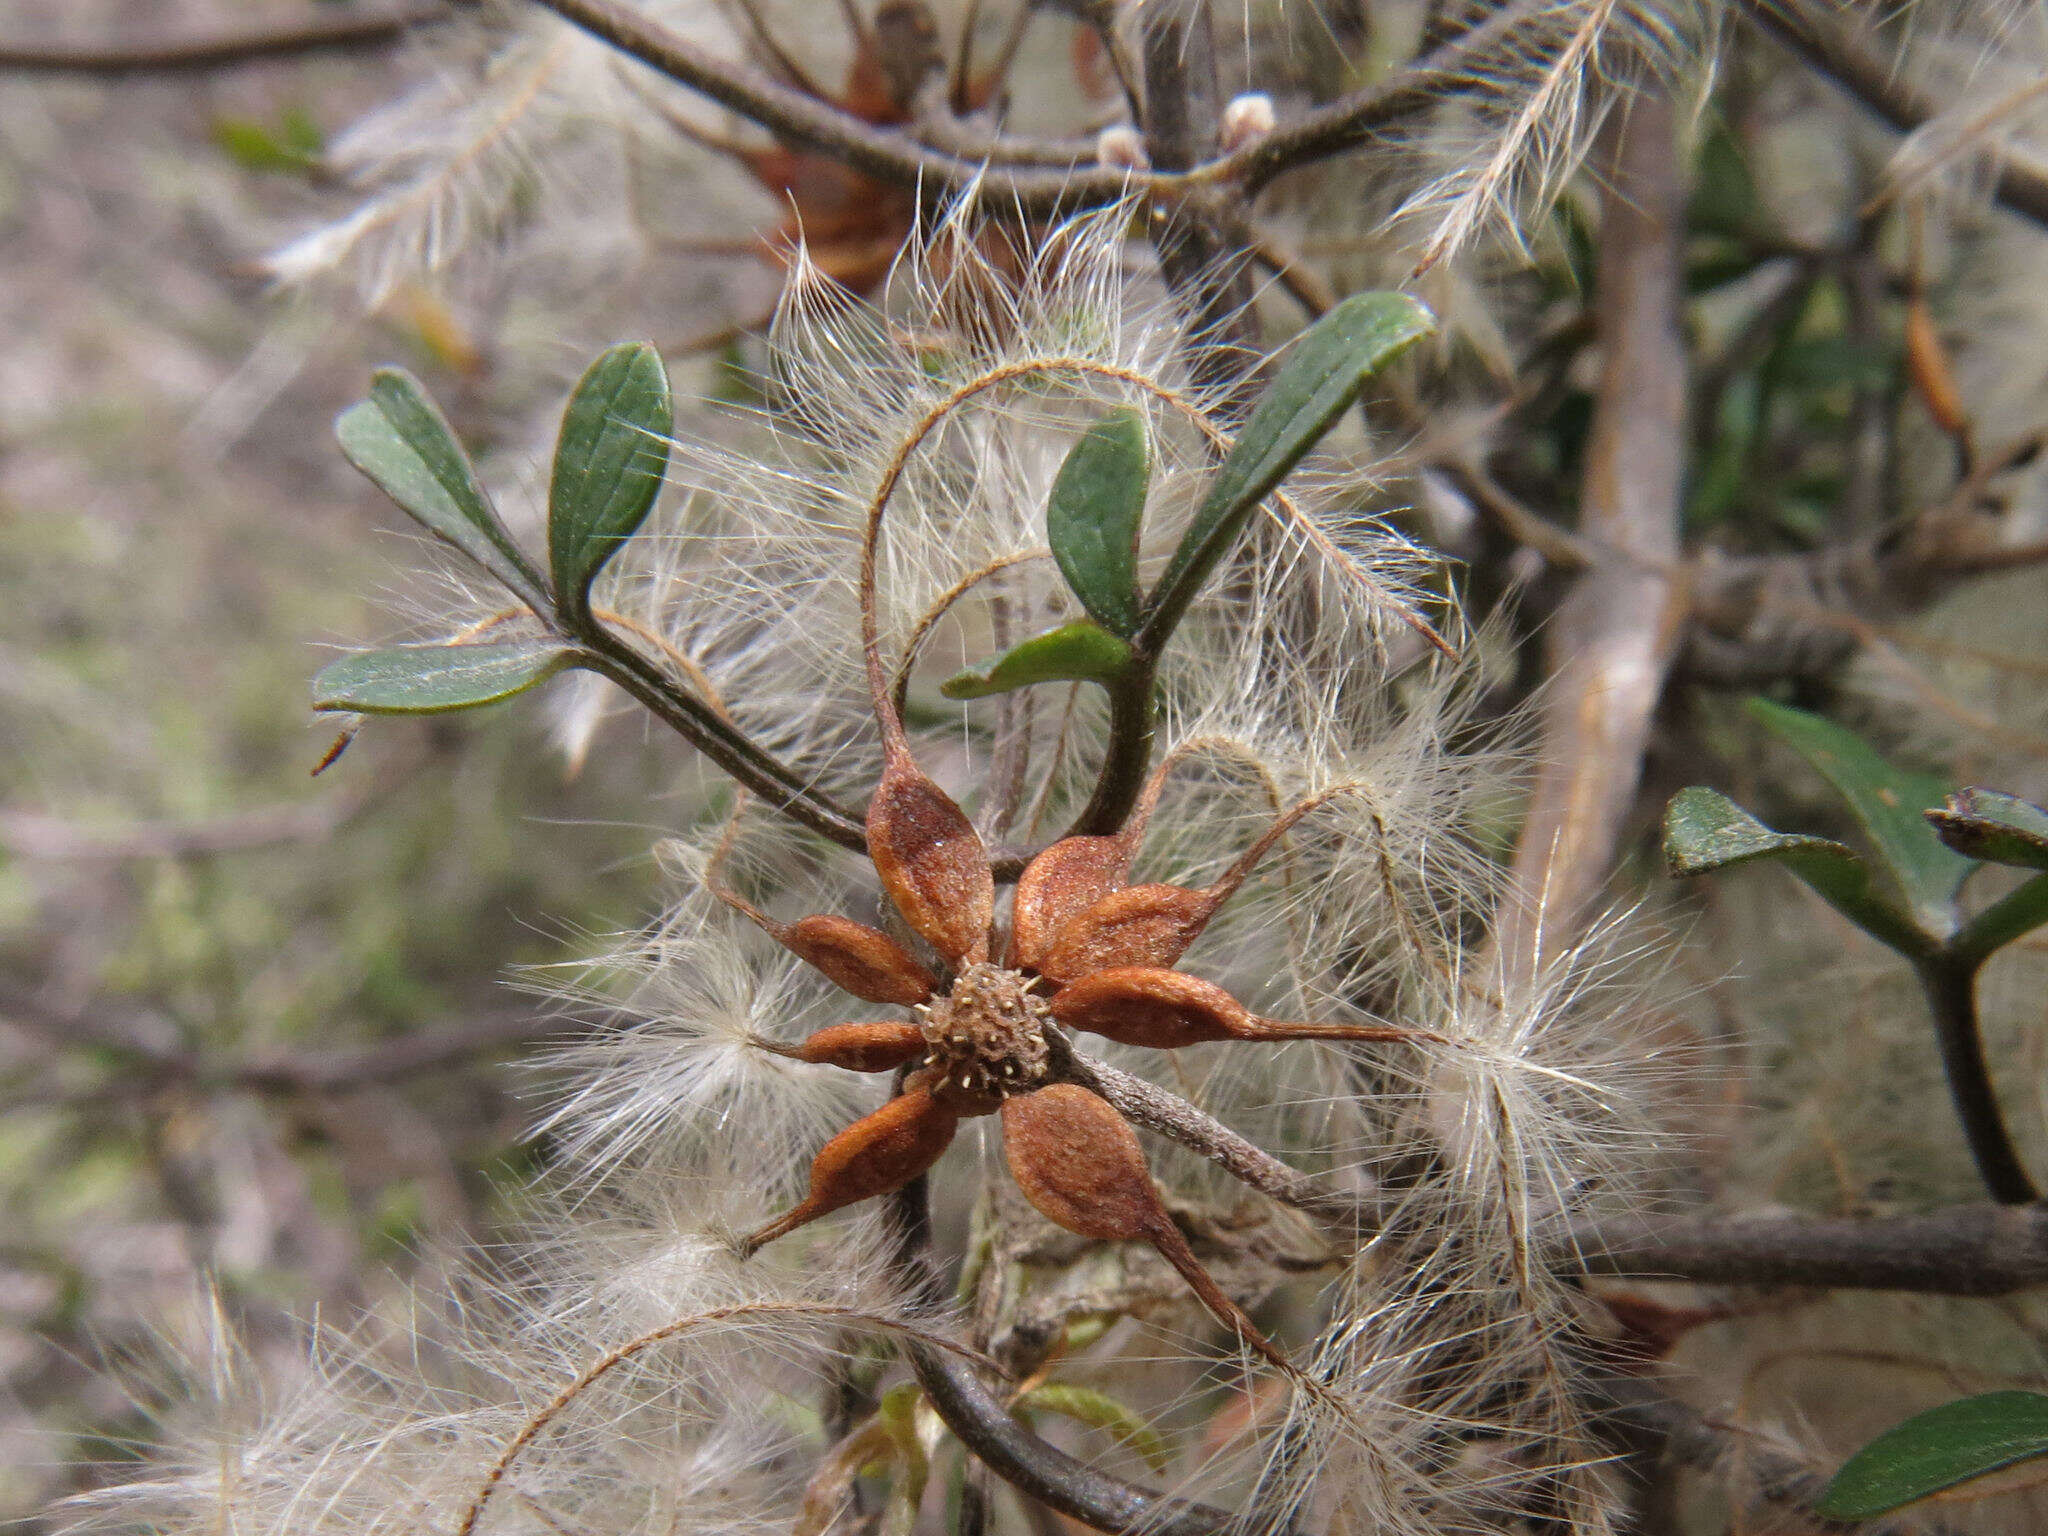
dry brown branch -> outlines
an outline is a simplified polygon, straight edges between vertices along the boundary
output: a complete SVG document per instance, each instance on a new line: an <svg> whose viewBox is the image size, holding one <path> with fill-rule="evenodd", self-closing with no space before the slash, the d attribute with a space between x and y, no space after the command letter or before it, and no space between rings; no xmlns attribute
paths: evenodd
<svg viewBox="0 0 2048 1536"><path fill-rule="evenodd" d="M1884 122L1904 134L1916 130L1938 115L1939 106L1902 74L1897 61L1882 56L1861 37L1844 30L1817 0L1744 0L1741 9L1752 22L1833 81ZM1992 192L1998 203L2039 223L2048 224L2048 167L2009 157L1997 169Z"/></svg>
<svg viewBox="0 0 2048 1536"><path fill-rule="evenodd" d="M86 74L106 76L215 70L249 63L294 59L313 54L373 50L396 45L414 28L450 19L467 0L422 3L365 14L333 16L310 15L279 22L180 36L130 37L99 43L0 43L0 70L33 74Z"/></svg>
<svg viewBox="0 0 2048 1536"><path fill-rule="evenodd" d="M1921 1214L1882 1218L1845 1218L1801 1214L1763 1217L1688 1216L1614 1219L1580 1225L1572 1234L1581 1257L1575 1267L1588 1274L1677 1279L1713 1284L1897 1290L1945 1295L1994 1296L2048 1283L2048 1207L1976 1203Z"/></svg>
<svg viewBox="0 0 2048 1536"><path fill-rule="evenodd" d="M589 1020L521 1011L490 1015L444 1029L424 1031L347 1050L273 1052L247 1057L217 1058L184 1048L178 1026L160 1015L103 1006L72 1008L49 1000L32 987L0 977L0 1022L33 1032L59 1049L89 1048L107 1051L133 1064L108 1087L117 1094L132 1096L180 1083L207 1088L304 1095L333 1094L406 1081L423 1074L456 1068L508 1049L585 1032L594 1026Z"/></svg>
<svg viewBox="0 0 2048 1536"><path fill-rule="evenodd" d="M1540 772L1515 860L1515 871L1534 911L1505 936L1504 951L1517 966L1529 964L1570 927L1606 878L1634 795L1652 717L1680 634L1684 592L1666 571L1676 565L1686 417L1686 360L1678 322L1684 201L1673 104L1660 90L1644 90L1604 128L1600 146L1603 195L1595 305L1602 361L1583 486L1580 534L1603 547L1601 562L1581 575L1553 620L1547 647L1552 686L1544 712Z"/></svg>
<svg viewBox="0 0 2048 1536"><path fill-rule="evenodd" d="M993 214L1035 218L1110 202L1135 191L1149 193L1170 205L1204 189L1230 188L1248 197L1288 170L1347 151L1475 84L1470 58L1495 48L1539 6L1532 0L1504 7L1496 16L1414 64L1279 128L1234 153L1149 173L1069 165L1064 150L998 136L984 142L969 130L956 153L897 131L877 128L830 104L712 54L620 0L537 0L563 18L656 70L770 130L785 143L811 149L894 184L919 186L928 192L953 192L979 185Z"/></svg>
<svg viewBox="0 0 2048 1536"><path fill-rule="evenodd" d="M920 186L929 191L959 191L978 183L990 194L990 210L1007 215L1032 216L1111 202L1128 191L1124 172L1093 171L1009 170L985 174L982 163L928 147L898 131L874 127L842 108L715 55L689 39L618 0L538 0L566 20L631 57L768 129L786 144L816 151L892 184Z"/></svg>

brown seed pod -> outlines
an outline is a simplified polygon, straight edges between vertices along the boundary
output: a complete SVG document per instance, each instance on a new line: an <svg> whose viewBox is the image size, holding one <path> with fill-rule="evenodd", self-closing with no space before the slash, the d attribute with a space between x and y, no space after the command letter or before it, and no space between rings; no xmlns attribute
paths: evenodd
<svg viewBox="0 0 2048 1536"><path fill-rule="evenodd" d="M898 1189L931 1168L953 1139L959 1117L934 1101L930 1094L917 1088L903 1093L832 1138L813 1160L809 1195L794 1208L740 1241L742 1255L750 1255L762 1246L832 1211Z"/></svg>
<svg viewBox="0 0 2048 1536"><path fill-rule="evenodd" d="M788 925L766 924L775 938L846 991L869 1002L911 1006L929 999L939 990L936 978L889 936L869 926L834 914L815 914Z"/></svg>
<svg viewBox="0 0 2048 1536"><path fill-rule="evenodd" d="M1058 841L1040 852L1019 876L1015 891L1011 953L1014 965L1036 969L1063 924L1123 884L1131 858L1126 838L1077 836Z"/></svg>
<svg viewBox="0 0 2048 1536"><path fill-rule="evenodd" d="M900 741L886 746L884 775L869 807L866 826L868 849L880 880L904 918L954 966L986 960L994 905L993 879L985 848L966 815L948 795L922 773Z"/></svg>
<svg viewBox="0 0 2048 1536"><path fill-rule="evenodd" d="M869 1023L848 1023L821 1028L795 1047L788 1049L787 1054L809 1063L831 1065L858 1072L873 1073L892 1071L916 1058L926 1047L924 1032L917 1024L899 1021L881 1021Z"/></svg>
<svg viewBox="0 0 2048 1536"><path fill-rule="evenodd" d="M1146 1241L1181 1275L1205 1307L1250 1346L1299 1380L1295 1367L1206 1272L1167 1211L1152 1180L1137 1135L1105 1100L1075 1084L1056 1084L1006 1102L1002 1110L1007 1164L1028 1201L1054 1224L1097 1241Z"/></svg>
<svg viewBox="0 0 2048 1536"><path fill-rule="evenodd" d="M1127 1044L1163 1049L1224 1040L1280 1040L1311 1039L1389 1041L1417 1038L1414 1032L1388 1026L1330 1025L1273 1021L1255 1016L1220 986L1180 972L1151 966L1119 966L1090 973L1062 989L1049 1004L1058 1022Z"/></svg>
<svg viewBox="0 0 2048 1536"><path fill-rule="evenodd" d="M1104 1099L1075 1084L1056 1084L1007 1101L1002 1111L1007 1161L1019 1187L1031 1204L1050 1220L1069 1231L1097 1241L1148 1241L1159 1223L1171 1224L1153 1184L1136 1134Z"/></svg>
<svg viewBox="0 0 2048 1536"><path fill-rule="evenodd" d="M1063 924L1037 968L1052 981L1069 982L1098 970L1120 966L1171 967L1201 932L1223 900L1214 887L1198 890L1161 884L1144 884L1112 891Z"/></svg>

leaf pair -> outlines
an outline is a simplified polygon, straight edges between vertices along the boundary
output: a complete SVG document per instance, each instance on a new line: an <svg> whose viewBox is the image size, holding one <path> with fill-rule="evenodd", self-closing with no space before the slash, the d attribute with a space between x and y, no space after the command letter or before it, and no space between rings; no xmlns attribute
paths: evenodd
<svg viewBox="0 0 2048 1536"><path fill-rule="evenodd" d="M1956 937L1960 922L1956 899L1963 882L1977 865L1938 838L1925 813L1942 804L1946 786L1938 777L1898 770L1852 733L1820 717L1760 698L1748 705L1751 715L1813 766L1834 786L1869 839L1874 862L1840 842L1820 837L1776 832L1717 791L1697 786L1680 791L1667 808L1664 826L1665 854L1675 875L1695 876L1759 859L1779 861L1853 922L1908 958L1926 958Z"/></svg>
<svg viewBox="0 0 2048 1536"><path fill-rule="evenodd" d="M505 529L454 431L414 377L399 368L377 371L368 398L342 413L335 430L345 456L420 524L497 579L552 632L548 638L499 643L406 646L348 656L324 669L314 681L314 708L365 713L434 713L476 707L516 695L580 661L578 638L590 632L589 590L600 570L641 525L654 503L666 471L674 414L669 384L658 353L643 343L624 343L608 349L586 370L565 411L550 483L548 529L551 580L542 577Z"/></svg>
<svg viewBox="0 0 2048 1536"><path fill-rule="evenodd" d="M1076 680L1110 683L1158 654L1197 593L1243 532L1253 512L1355 401L1368 379L1435 326L1428 308L1402 293L1369 291L1347 298L1299 336L1214 477L1158 582L1147 596L1138 591L1138 549L1152 466L1144 414L1127 406L1113 409L1078 439L1055 478L1046 513L1048 544L1064 578L1089 617L1025 640L988 664L949 679L941 691L952 698L979 698L1044 681Z"/></svg>
<svg viewBox="0 0 2048 1536"><path fill-rule="evenodd" d="M1850 732L1812 714L1754 698L1749 711L1831 781L1868 836L1875 862L1829 838L1776 832L1721 794L1699 786L1681 790L1667 808L1664 825L1665 855L1675 875L1699 875L1761 858L1779 861L1853 922L1916 964L1940 960L1973 967L2005 945L2048 922L2048 873L2035 876L1964 923L1956 900L1963 882L1986 862L2048 872L2048 812L2008 793L1972 788L1949 793L1939 777L1896 769Z"/></svg>

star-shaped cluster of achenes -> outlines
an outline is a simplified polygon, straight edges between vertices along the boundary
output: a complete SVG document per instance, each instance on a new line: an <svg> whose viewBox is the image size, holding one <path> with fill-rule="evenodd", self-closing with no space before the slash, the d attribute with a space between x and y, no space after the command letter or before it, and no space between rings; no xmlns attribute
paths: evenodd
<svg viewBox="0 0 2048 1536"><path fill-rule="evenodd" d="M1008 1166L1028 1201L1054 1223L1091 1240L1148 1242L1184 1277L1202 1302L1246 1343L1285 1367L1286 1359L1205 1271L1159 1197L1135 1132L1106 1100L1079 1084L1053 1080L1049 1036L1060 1027L1162 1049L1226 1040L1408 1039L1399 1028L1284 1023L1257 1017L1222 988L1173 967L1301 809L1286 814L1214 884L1198 888L1128 881L1131 864L1163 771L1154 775L1136 815L1114 836L1071 835L1039 852L1018 878L1008 935L995 932L995 882L986 848L962 809L918 768L892 710L881 708L886 771L865 818L868 850L881 885L903 918L945 961L943 978L880 929L829 913L782 924L722 891L789 949L857 998L910 1009L912 1019L831 1025L787 1050L800 1060L865 1072L909 1070L896 1097L833 1138L814 1159L808 1197L742 1241L747 1253L834 1210L899 1189L934 1166L965 1117L1001 1113Z"/></svg>

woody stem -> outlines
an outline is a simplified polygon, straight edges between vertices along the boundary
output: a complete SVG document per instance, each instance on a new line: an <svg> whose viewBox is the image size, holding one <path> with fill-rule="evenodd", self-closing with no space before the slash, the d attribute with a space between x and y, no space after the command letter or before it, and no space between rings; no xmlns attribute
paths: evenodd
<svg viewBox="0 0 2048 1536"><path fill-rule="evenodd" d="M1242 1518L1221 1509L1155 1493L1110 1475L1040 1439L1015 1418L969 1362L906 1337L903 1342L907 1359L935 1413L979 1461L1028 1497L1099 1530L1111 1532L1143 1531L1161 1536L1223 1536L1242 1529ZM948 1300L932 1260L927 1178L920 1175L889 1197L894 1230L886 1251L888 1263L915 1303L938 1309ZM1293 1527L1279 1527L1275 1536L1300 1536Z"/></svg>
<svg viewBox="0 0 2048 1536"><path fill-rule="evenodd" d="M1218 1164L1246 1185L1320 1219L1363 1230L1377 1225L1381 1214L1374 1190L1344 1191L1293 1168L1169 1090L1076 1051L1067 1040L1048 1029L1047 1036L1054 1079L1074 1083L1096 1093L1133 1124L1173 1140Z"/></svg>

